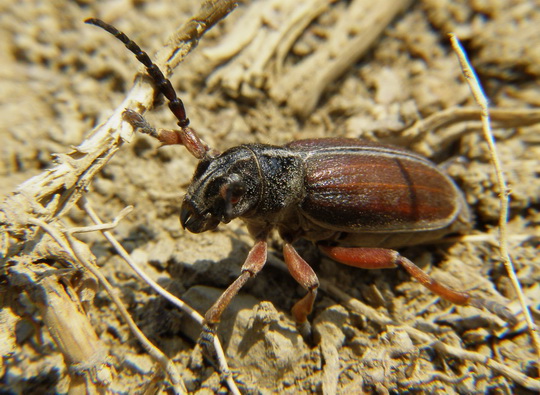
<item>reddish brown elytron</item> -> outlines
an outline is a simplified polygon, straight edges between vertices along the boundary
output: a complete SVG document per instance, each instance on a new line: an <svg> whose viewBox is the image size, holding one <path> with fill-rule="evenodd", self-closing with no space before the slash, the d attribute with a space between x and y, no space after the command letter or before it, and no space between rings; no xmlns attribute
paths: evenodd
<svg viewBox="0 0 540 395"><path fill-rule="evenodd" d="M188 125L184 106L161 71L137 45L117 29L97 19L90 19L85 22L99 26L117 37L145 65L157 88L169 101L169 106L177 118L180 130L155 130L136 112L127 109L123 117L135 127L167 144L182 144L200 161L182 204L180 218L182 226L192 232L198 233L213 229L236 218L243 219L255 241L238 277L207 312L201 338L205 344L211 344L222 313L248 279L255 276L263 267L267 258L267 236L276 229L284 241L284 259L292 276L307 290L307 295L293 306L292 313L303 335L310 332L307 318L312 310L319 283L316 275L307 262L297 253L292 243L301 237L318 243L322 252L338 262L365 269L402 267L423 285L443 298L457 304L486 308L512 323L516 320L504 306L474 296L466 292L458 292L434 280L413 263L392 248L433 240L468 227L470 222L469 212L462 195L452 180L426 158L403 149L350 139L325 139L296 141L284 146L249 144L233 147L222 153L213 152Z"/></svg>

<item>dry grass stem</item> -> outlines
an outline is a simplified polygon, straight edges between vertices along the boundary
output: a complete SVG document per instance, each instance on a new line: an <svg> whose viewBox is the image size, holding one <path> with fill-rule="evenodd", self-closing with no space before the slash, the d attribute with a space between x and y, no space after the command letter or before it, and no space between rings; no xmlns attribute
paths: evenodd
<svg viewBox="0 0 540 395"><path fill-rule="evenodd" d="M144 272L131 258L129 254L117 240L112 233L107 230L111 228L109 224L103 224L97 214L86 199L81 199L81 207L88 215L95 224L96 229L99 229L120 256L140 278L159 294L175 305L193 319L193 320L202 325L203 319L200 314L175 296L163 288L148 276Z"/></svg>
<svg viewBox="0 0 540 395"><path fill-rule="evenodd" d="M479 120L482 114L482 110L475 107L455 107L436 112L426 118L417 121L401 133L401 137L407 140L413 138L415 142L412 145L415 151L420 152L429 157L444 149L453 143L465 134L475 132L481 128L483 124ZM527 109L518 109L494 108L490 110L491 120L495 127L502 128L523 127L538 124L540 121L540 110L535 108ZM454 125L459 123L463 123L463 127L458 129L448 128L448 126Z"/></svg>
<svg viewBox="0 0 540 395"><path fill-rule="evenodd" d="M98 269L95 263L95 258L84 243L74 238L68 233L62 234L59 230L39 219L32 219L31 223L40 227L48 233L61 247L66 252L67 252L72 260L95 276L109 295L132 332L139 341L148 354L152 356L161 366L167 374L176 393L181 394L188 393L175 365L171 360L148 340L144 334L138 327L112 285L108 281ZM73 333L72 336L81 336L81 333ZM62 338L65 338L68 334L62 333Z"/></svg>
<svg viewBox="0 0 540 395"><path fill-rule="evenodd" d="M528 306L529 304L523 292L515 271L508 249L508 234L507 227L509 200L509 191L506 184L494 137L491 130L490 115L488 101L473 69L468 60L467 56L455 34L450 34L451 43L457 55L465 77L473 95L481 110L482 129L484 133L484 137L488 144L491 156L492 163L495 169L498 185L500 197L499 230L500 239L499 244L500 253L505 267L518 296L534 347L537 353L538 358L537 362L540 374L540 341L537 328L533 320Z"/></svg>
<svg viewBox="0 0 540 395"><path fill-rule="evenodd" d="M63 232L60 217L72 208L85 193L89 184L122 145L124 141L131 140L133 129L123 122L122 114L127 107L144 111L152 106L154 98L154 88L144 78L137 78L130 92L108 120L94 130L91 136L67 154L57 154L55 158L56 165L39 175L31 178L19 186L18 190L7 197L0 208L1 232L2 236L0 248L6 263L9 259L11 269L25 264L28 269L41 270L37 262L43 259L53 260L55 256L51 252L57 254L57 260L71 264L78 268L83 267L96 277L109 294L132 331L150 355L158 361L167 373L176 392L181 393L187 392L175 365L158 349L152 345L136 325L113 288L94 265L95 258L85 244L74 238L71 234L95 229L75 229L70 232ZM212 1L203 2L199 13L176 31L173 37L159 52L156 62L168 77L172 71L197 44L203 34L236 7L236 2L228 0ZM90 340L92 331L84 325L66 327L64 321L51 319L58 327L50 326L50 331L64 355L67 362L74 361L75 366L80 358L72 353L75 347L63 346L82 336ZM61 248L42 242L43 232L34 230L36 226L44 231L59 244ZM49 299L58 293L53 286L43 289ZM82 384L74 378L71 385L80 389ZM75 301L71 311L80 311ZM85 393L95 392L92 388L86 387ZM100 358L89 359L100 364ZM79 349L90 349L93 347L79 347ZM37 246L41 250L33 251Z"/></svg>
<svg viewBox="0 0 540 395"><path fill-rule="evenodd" d="M97 213L93 209L86 198L82 198L80 203L81 207L88 215L95 224L95 228L100 230L104 236L122 258L139 277L142 280L158 293L185 313L200 325L202 325L204 319L199 313L177 297L166 290L148 276L131 258L129 254L117 240L112 233L107 230L111 228L110 224L103 224ZM230 372L223 349L219 339L216 335L214 338L214 344L221 373L225 379L231 392L239 395L239 391ZM125 208L115 221L124 213L125 216Z"/></svg>

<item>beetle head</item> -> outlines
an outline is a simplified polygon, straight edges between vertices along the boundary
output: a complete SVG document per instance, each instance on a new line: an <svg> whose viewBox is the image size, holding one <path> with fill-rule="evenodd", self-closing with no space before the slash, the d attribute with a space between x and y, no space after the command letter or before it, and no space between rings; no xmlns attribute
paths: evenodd
<svg viewBox="0 0 540 395"><path fill-rule="evenodd" d="M215 229L220 222L227 223L235 218L247 215L257 206L260 194L261 180L257 163L252 151L242 146L231 149L218 156L203 158L198 165L182 204L180 218L182 227L194 233L199 233Z"/></svg>

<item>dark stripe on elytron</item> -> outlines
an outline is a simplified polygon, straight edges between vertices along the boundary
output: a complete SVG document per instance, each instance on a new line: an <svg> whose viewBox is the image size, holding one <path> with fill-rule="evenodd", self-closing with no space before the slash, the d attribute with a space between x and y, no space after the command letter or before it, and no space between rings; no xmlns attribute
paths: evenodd
<svg viewBox="0 0 540 395"><path fill-rule="evenodd" d="M431 220L419 220L416 218L405 215L398 217L386 215L377 215L372 212L366 211L360 216L350 217L348 212L340 212L339 214L348 216L348 220L336 222L328 221L331 216L331 212L327 212L315 217L306 212L305 214L310 220L319 223L326 223L328 227L333 227L339 229L343 232L351 234L372 233L384 233L389 232L394 233L415 231L430 231L442 229L449 225L454 218L443 219L439 219L435 222Z"/></svg>
<svg viewBox="0 0 540 395"><path fill-rule="evenodd" d="M419 210L420 206L418 190L422 188L415 188L409 172L405 168L401 160L395 158L394 161L401 173L403 177L406 184L412 186L409 189L410 192L408 198L410 202L411 213L408 215L413 218L419 219L421 214Z"/></svg>
<svg viewBox="0 0 540 395"><path fill-rule="evenodd" d="M393 148L381 147L372 147L350 146L341 146L337 147L326 147L316 148L311 151L296 151L308 157L318 154L339 154L343 155L348 154L356 154L364 156L381 156L394 158L397 156L404 158L411 159L427 164L432 168L436 166L428 159L418 154L411 152L398 150Z"/></svg>
<svg viewBox="0 0 540 395"><path fill-rule="evenodd" d="M421 184L409 183L411 184L401 183L400 184L394 183L390 184L374 182L363 182L355 183L340 181L344 179L351 179L354 175L354 170L341 176L331 177L316 177L316 175L320 175L324 171L314 171L308 176L309 182L308 189L321 188L329 189L342 188L351 189L355 186L379 186L383 187L394 186L402 188L407 188L411 187L434 192L443 191L445 188L434 188ZM444 186L450 186L450 189L454 189L451 182L435 167L431 166L428 171L424 171L420 168L414 170L415 173L420 175L423 174L427 175L432 171L443 180L448 181ZM384 170L385 168L392 169L395 167L382 164L374 165L370 164L371 167L376 168L376 167ZM349 169L360 168L364 167L363 164L353 166L348 163ZM326 184L330 182L335 185ZM316 178L320 180L315 181Z"/></svg>
<svg viewBox="0 0 540 395"><path fill-rule="evenodd" d="M308 177L309 181L308 189L339 189L343 188L348 190L352 190L358 187L365 189L369 187L376 187L393 188L397 189L402 188L411 188L438 193L445 190L447 188L440 188L423 184L392 183L374 182L359 181L359 182L344 181L352 178L350 174L347 175L339 176L332 178L325 178L318 181L314 181L314 177ZM452 184L449 182L443 186L451 186L447 189L453 189Z"/></svg>

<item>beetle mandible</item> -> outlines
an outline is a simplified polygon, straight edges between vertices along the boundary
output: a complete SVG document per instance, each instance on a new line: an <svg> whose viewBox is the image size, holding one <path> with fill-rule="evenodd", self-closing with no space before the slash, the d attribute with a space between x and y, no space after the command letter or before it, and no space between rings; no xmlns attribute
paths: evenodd
<svg viewBox="0 0 540 395"><path fill-rule="evenodd" d="M505 306L451 288L435 280L393 249L438 239L447 234L468 229L471 221L469 210L461 192L451 179L426 158L401 148L347 138L329 138L294 141L284 146L261 144L244 144L219 153L211 149L190 126L184 106L170 82L139 46L116 28L98 19L92 18L85 21L107 31L120 40L146 68L156 87L168 100L169 107L178 120L179 130L156 130L147 123L141 115L132 110L125 110L123 118L134 127L158 139L163 145L182 144L199 162L181 206L180 219L182 227L194 233L204 232L237 218L243 219L255 242L237 278L206 313L201 339L204 344L211 344L222 313L244 284L262 269L267 259L267 239L271 231L276 230L284 242L283 249L284 261L293 277L308 293L292 307L292 313L302 335L308 336L310 332L308 317L312 310L319 283L315 272L293 247L293 242L301 238L315 242L324 254L338 262L365 269L393 268L400 266L427 288L444 299L459 305L469 305L487 309L512 324L516 319Z"/></svg>

